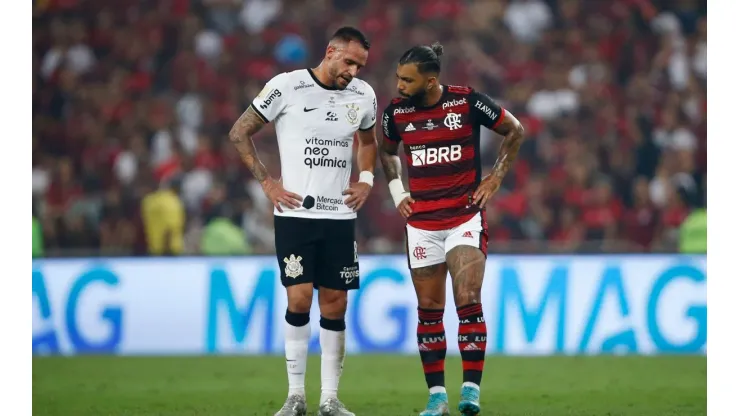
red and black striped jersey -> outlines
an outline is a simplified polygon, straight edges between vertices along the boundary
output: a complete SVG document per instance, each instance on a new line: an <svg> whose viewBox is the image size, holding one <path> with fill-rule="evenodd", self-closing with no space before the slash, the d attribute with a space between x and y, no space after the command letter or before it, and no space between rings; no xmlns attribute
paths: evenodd
<svg viewBox="0 0 740 416"><path fill-rule="evenodd" d="M407 222L414 227L427 230L441 230L453 228L467 221L480 210L472 201L472 197L481 180L480 143L480 125L493 130L503 119L504 110L491 98L468 87L452 86L443 86L442 98L435 105L428 107L412 106L407 99L395 98L384 111L382 120L384 139L397 143L403 142L406 157L411 197L416 201L413 205L413 214Z"/></svg>

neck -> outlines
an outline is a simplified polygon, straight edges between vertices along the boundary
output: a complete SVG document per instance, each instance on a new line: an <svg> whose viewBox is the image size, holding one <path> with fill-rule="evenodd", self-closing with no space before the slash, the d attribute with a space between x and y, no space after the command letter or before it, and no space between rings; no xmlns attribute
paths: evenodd
<svg viewBox="0 0 740 416"><path fill-rule="evenodd" d="M327 85L334 85L330 77L326 68L325 62L323 61L316 67L311 69L316 77L322 84Z"/></svg>
<svg viewBox="0 0 740 416"><path fill-rule="evenodd" d="M426 107L434 105L439 101L442 95L442 90L443 92L442 86L438 84L430 92L426 94L424 99L422 105Z"/></svg>

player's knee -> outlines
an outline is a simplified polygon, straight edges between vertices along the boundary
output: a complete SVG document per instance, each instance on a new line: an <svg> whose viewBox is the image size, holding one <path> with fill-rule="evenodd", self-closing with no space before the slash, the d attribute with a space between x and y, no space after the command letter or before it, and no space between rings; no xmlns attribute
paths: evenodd
<svg viewBox="0 0 740 416"><path fill-rule="evenodd" d="M344 317L347 306L347 292L336 290L330 290L322 288L319 294L319 301L321 316L331 319L340 319Z"/></svg>
<svg viewBox="0 0 740 416"><path fill-rule="evenodd" d="M311 299L302 298L298 298L290 299L289 297L288 304L288 310L295 313L306 313L310 312L311 306Z"/></svg>
<svg viewBox="0 0 740 416"><path fill-rule="evenodd" d="M312 302L312 298L313 294L312 288L308 288L312 290L288 290L288 310L295 313L306 313L310 312Z"/></svg>
<svg viewBox="0 0 740 416"><path fill-rule="evenodd" d="M454 294L456 307L459 307L477 303L480 303L480 289L476 290L475 288L471 288L467 289L461 290Z"/></svg>
<svg viewBox="0 0 740 416"><path fill-rule="evenodd" d="M435 297L423 296L418 296L418 306L423 309L444 309L445 305L444 298L440 299Z"/></svg>

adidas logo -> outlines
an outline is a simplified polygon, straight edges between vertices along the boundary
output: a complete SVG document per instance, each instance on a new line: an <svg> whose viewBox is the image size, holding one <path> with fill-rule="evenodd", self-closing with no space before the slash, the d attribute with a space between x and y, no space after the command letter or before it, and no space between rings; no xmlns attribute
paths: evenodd
<svg viewBox="0 0 740 416"><path fill-rule="evenodd" d="M466 231L462 236L462 237L473 238L474 238L471 232L470 231Z"/></svg>
<svg viewBox="0 0 740 416"><path fill-rule="evenodd" d="M414 131L416 130L413 124L407 124L409 125L405 128L405 132L409 132Z"/></svg>
<svg viewBox="0 0 740 416"><path fill-rule="evenodd" d="M469 343L464 349L464 351L480 351L480 348L474 343Z"/></svg>
<svg viewBox="0 0 740 416"><path fill-rule="evenodd" d="M419 344L419 351L431 351L429 347L428 347L424 344Z"/></svg>

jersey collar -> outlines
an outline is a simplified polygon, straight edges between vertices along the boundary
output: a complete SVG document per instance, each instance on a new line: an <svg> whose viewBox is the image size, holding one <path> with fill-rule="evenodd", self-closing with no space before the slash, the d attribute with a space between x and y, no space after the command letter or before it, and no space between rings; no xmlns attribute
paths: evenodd
<svg viewBox="0 0 740 416"><path fill-rule="evenodd" d="M313 69L308 68L307 70L310 75L317 84L321 87L326 90L339 90L335 87L331 86L329 86L323 83L317 78L312 70Z"/></svg>

